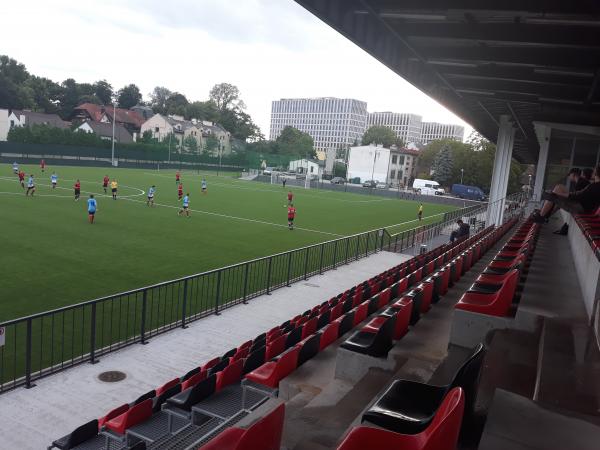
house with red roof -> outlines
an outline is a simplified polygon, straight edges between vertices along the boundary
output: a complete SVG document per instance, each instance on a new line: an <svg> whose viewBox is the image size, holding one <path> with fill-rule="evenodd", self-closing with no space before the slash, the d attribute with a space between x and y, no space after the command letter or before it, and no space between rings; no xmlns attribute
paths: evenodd
<svg viewBox="0 0 600 450"><path fill-rule="evenodd" d="M106 106L89 103L83 103L74 109L73 121L79 123L90 122L113 123L113 116L116 117L115 123L122 126L127 130L135 137L140 134L141 127L145 120L138 112L121 108L115 108L110 105Z"/></svg>

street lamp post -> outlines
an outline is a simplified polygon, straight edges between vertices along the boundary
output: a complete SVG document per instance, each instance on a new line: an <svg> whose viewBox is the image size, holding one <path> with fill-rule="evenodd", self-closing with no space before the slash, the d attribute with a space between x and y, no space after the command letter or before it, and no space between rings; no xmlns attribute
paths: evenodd
<svg viewBox="0 0 600 450"><path fill-rule="evenodd" d="M376 149L374 152L374 157L372 169L372 174L371 181L374 181L374 171L375 167L376 159L378 155L378 151Z"/></svg>
<svg viewBox="0 0 600 450"><path fill-rule="evenodd" d="M461 184L462 186L463 182L464 169L461 168Z"/></svg>

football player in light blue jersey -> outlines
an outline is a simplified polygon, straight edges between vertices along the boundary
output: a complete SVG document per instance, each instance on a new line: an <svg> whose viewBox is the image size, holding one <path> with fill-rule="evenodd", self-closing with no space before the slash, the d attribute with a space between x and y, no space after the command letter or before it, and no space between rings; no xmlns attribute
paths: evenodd
<svg viewBox="0 0 600 450"><path fill-rule="evenodd" d="M51 176L51 178L52 188L55 189L56 187L58 178L55 172L53 172Z"/></svg>
<svg viewBox="0 0 600 450"><path fill-rule="evenodd" d="M179 210L178 215L180 215L184 214L188 217L192 217L190 216L189 205L189 193L187 193L183 198L182 205L182 209Z"/></svg>
<svg viewBox="0 0 600 450"><path fill-rule="evenodd" d="M147 206L154 206L154 197L156 189L154 184L149 188L147 196Z"/></svg>

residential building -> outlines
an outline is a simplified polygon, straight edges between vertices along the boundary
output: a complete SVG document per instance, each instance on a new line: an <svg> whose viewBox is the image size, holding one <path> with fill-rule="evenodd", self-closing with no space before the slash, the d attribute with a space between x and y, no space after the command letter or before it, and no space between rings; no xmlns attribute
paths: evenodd
<svg viewBox="0 0 600 450"><path fill-rule="evenodd" d="M73 122L82 123L86 121L92 121L104 123L112 123L114 114L116 117L116 124L120 124L133 134L135 140L138 134L140 134L142 124L144 123L144 118L136 111L119 108L114 108L110 105L106 106L89 103L85 103L78 106L74 109Z"/></svg>
<svg viewBox="0 0 600 450"><path fill-rule="evenodd" d="M0 141L6 141L7 139L8 132L10 128L9 125L9 113L7 109L0 109Z"/></svg>
<svg viewBox="0 0 600 450"><path fill-rule="evenodd" d="M184 141L189 137L195 139L199 149L203 148L203 133L201 125L197 121L193 122L185 119L183 117L174 115L164 116L160 114L156 114L143 123L140 130L142 135L147 131L151 132L152 138L162 141L171 137L172 135L176 142L172 142L173 148L181 148Z"/></svg>
<svg viewBox="0 0 600 450"><path fill-rule="evenodd" d="M402 187L411 185L414 178L416 178L419 151L417 150L406 148L401 148L397 149L392 147L391 152L390 165L389 165L387 182L393 186L400 186Z"/></svg>
<svg viewBox="0 0 600 450"><path fill-rule="evenodd" d="M421 143L426 145L431 141L441 139L454 139L462 142L464 135L464 127L459 125L451 124L445 124L434 122L422 122L421 135Z"/></svg>
<svg viewBox="0 0 600 450"><path fill-rule="evenodd" d="M24 110L19 110L13 109L8 116L9 128L16 126L46 125L59 128L66 129L70 127L70 123L64 121L56 114L49 114Z"/></svg>
<svg viewBox="0 0 600 450"><path fill-rule="evenodd" d="M139 104L132 107L131 110L139 114L144 120L144 121L149 119L150 118L155 114L150 106L140 105Z"/></svg>
<svg viewBox="0 0 600 450"><path fill-rule="evenodd" d="M367 117L367 103L354 99L327 98L309 98L283 99L272 102L270 133L270 139L275 140L286 126L292 126L308 134L313 138L315 150L326 150L332 148L346 148L360 141L366 129Z"/></svg>
<svg viewBox="0 0 600 450"><path fill-rule="evenodd" d="M113 134L113 127L112 123L108 123L91 121L86 121L77 128L78 131L89 133L93 133L99 136L101 139L111 141ZM134 143L133 137L125 127L119 124L115 124L114 132L115 142L122 143Z"/></svg>
<svg viewBox="0 0 600 450"><path fill-rule="evenodd" d="M415 177L417 164L418 151L404 148L398 149L394 147L390 148L385 148L380 145L376 145L372 145L351 147L348 159L348 179L359 178L361 182L369 180L373 180L387 183L393 186L405 186L410 184L411 180Z"/></svg>
<svg viewBox="0 0 600 450"><path fill-rule="evenodd" d="M368 114L367 123L367 128L373 126L385 126L393 130L398 138L402 139L406 143L415 143L420 142L421 136L422 117L416 114L388 112L373 112Z"/></svg>
<svg viewBox="0 0 600 450"><path fill-rule="evenodd" d="M317 177L320 179L322 176L324 166L324 162L322 161L310 159L300 159L298 160L290 161L288 169L291 172L295 172L299 174L305 174L307 173L311 175L311 177Z"/></svg>
<svg viewBox="0 0 600 450"><path fill-rule="evenodd" d="M231 133L226 130L219 124L208 121L200 121L202 122L197 122L200 127L202 132L202 136L205 140L205 146L209 139L212 138L216 139L217 148L212 150L212 152L218 154L219 151L223 155L230 154L232 150L231 141ZM192 123L194 123L196 119L192 119Z"/></svg>

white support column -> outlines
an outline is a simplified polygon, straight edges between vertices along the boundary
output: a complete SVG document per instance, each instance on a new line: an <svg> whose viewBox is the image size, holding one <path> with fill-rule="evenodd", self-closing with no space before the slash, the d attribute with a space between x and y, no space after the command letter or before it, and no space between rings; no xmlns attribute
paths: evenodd
<svg viewBox="0 0 600 450"><path fill-rule="evenodd" d="M545 174L547 164L549 147L551 134L551 128L547 126L542 125L536 126L536 130L540 147L536 169L535 182L532 201L541 201L541 195L543 190Z"/></svg>
<svg viewBox="0 0 600 450"><path fill-rule="evenodd" d="M515 131L508 117L503 115L500 119L500 125L498 135L490 193L487 216L487 225L498 225L502 223L503 211L502 204L507 192L508 179L510 172L510 165Z"/></svg>

